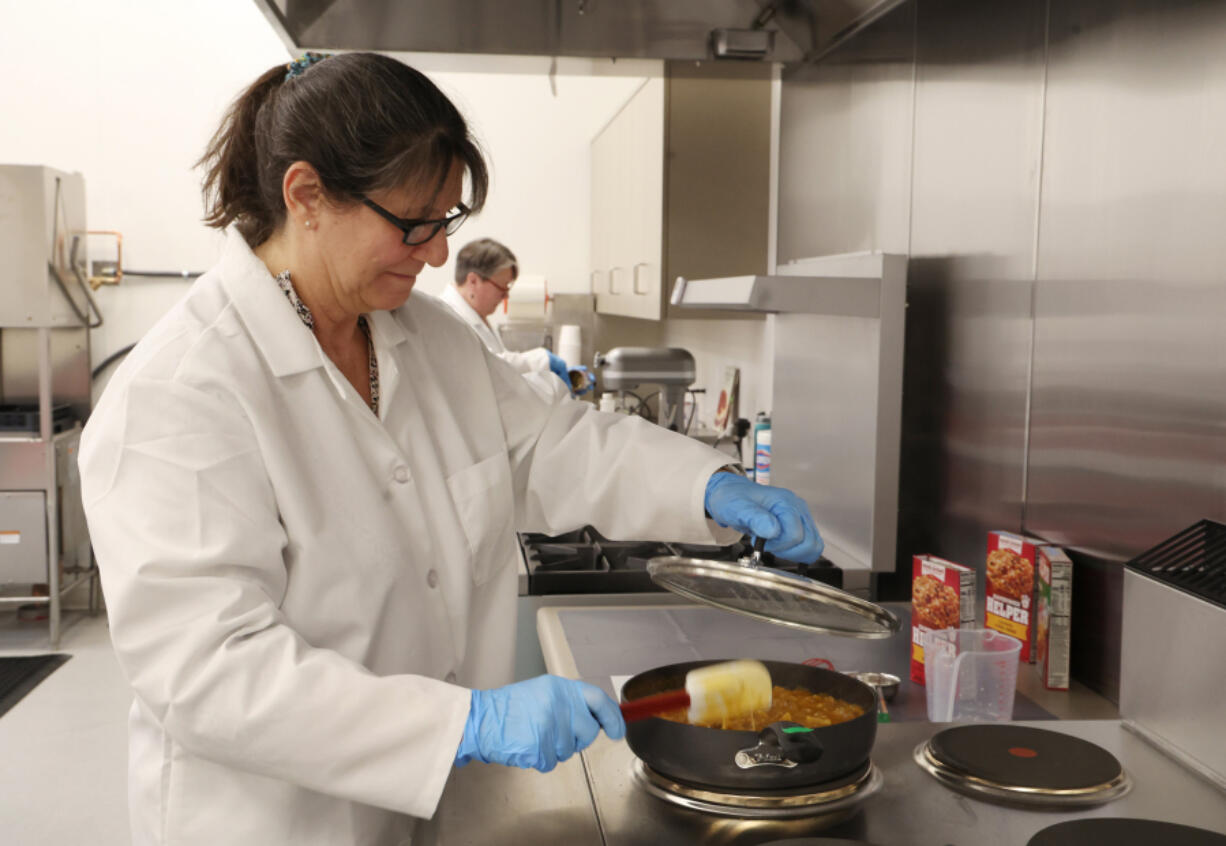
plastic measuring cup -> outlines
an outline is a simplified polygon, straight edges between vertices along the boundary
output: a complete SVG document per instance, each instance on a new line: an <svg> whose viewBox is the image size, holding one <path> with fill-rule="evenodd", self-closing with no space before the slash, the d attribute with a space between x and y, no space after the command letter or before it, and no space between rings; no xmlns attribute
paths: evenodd
<svg viewBox="0 0 1226 846"><path fill-rule="evenodd" d="M933 631L924 649L925 677L928 717L931 722L975 722L1008 721L1012 716L1021 641L993 630L980 628L962 628Z"/></svg>

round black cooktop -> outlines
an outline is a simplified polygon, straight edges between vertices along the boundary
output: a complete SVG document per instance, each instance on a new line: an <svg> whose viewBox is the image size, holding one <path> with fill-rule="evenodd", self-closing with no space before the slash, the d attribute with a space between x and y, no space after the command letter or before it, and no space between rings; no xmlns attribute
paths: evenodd
<svg viewBox="0 0 1226 846"><path fill-rule="evenodd" d="M867 841L832 838L814 837L810 838L792 838L781 840L769 841L762 846L874 846Z"/></svg>
<svg viewBox="0 0 1226 846"><path fill-rule="evenodd" d="M1092 818L1059 823L1041 830L1028 841L1027 846L1135 846L1153 846L1158 843L1164 846L1226 846L1226 835L1184 825L1140 819L1112 818Z"/></svg>
<svg viewBox="0 0 1226 846"><path fill-rule="evenodd" d="M1120 777L1123 768L1114 756L1097 745L1076 737L1044 729L1004 724L979 724L955 727L938 732L929 742L930 754L939 762L956 771L1001 785L1052 790L1078 790L1104 785Z"/></svg>

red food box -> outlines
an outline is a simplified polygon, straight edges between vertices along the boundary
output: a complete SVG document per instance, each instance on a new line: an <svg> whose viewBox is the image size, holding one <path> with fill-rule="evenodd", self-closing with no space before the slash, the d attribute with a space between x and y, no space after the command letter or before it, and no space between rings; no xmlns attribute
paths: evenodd
<svg viewBox="0 0 1226 846"><path fill-rule="evenodd" d="M1072 562L1060 547L1044 546L1038 549L1038 609L1036 643L1038 668L1046 689L1067 690L1069 686L1072 574Z"/></svg>
<svg viewBox="0 0 1226 846"><path fill-rule="evenodd" d="M985 583L986 589L984 626L1022 641L1020 661L1033 663L1037 654L1035 648L1037 598L1036 551L1043 542L1008 532L993 531L988 534Z"/></svg>
<svg viewBox="0 0 1226 846"><path fill-rule="evenodd" d="M973 569L930 555L914 555L913 560L912 609L911 621L912 635L911 680L921 685L925 682L924 652L932 632L947 629L952 629L974 623L975 573Z"/></svg>

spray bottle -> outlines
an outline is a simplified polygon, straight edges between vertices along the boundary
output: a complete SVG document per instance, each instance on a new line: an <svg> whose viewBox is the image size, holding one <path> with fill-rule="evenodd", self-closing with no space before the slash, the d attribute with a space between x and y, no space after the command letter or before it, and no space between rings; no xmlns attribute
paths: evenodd
<svg viewBox="0 0 1226 846"><path fill-rule="evenodd" d="M760 484L769 485L771 468L771 420L768 412L758 412L753 428L754 480Z"/></svg>

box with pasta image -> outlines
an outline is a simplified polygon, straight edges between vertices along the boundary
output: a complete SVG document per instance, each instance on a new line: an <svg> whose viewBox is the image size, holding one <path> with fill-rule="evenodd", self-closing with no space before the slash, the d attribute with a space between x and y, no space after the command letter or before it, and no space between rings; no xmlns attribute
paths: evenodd
<svg viewBox="0 0 1226 846"><path fill-rule="evenodd" d="M1020 661L1034 663L1037 653L1035 648L1037 603L1036 551L1043 543L1011 532L993 531L988 534L985 580L985 626L1015 638L1021 641Z"/></svg>
<svg viewBox="0 0 1226 846"><path fill-rule="evenodd" d="M911 615L912 645L910 669L910 680L923 685L925 681L924 655L932 632L974 624L975 570L931 555L914 555L913 560L912 603Z"/></svg>

